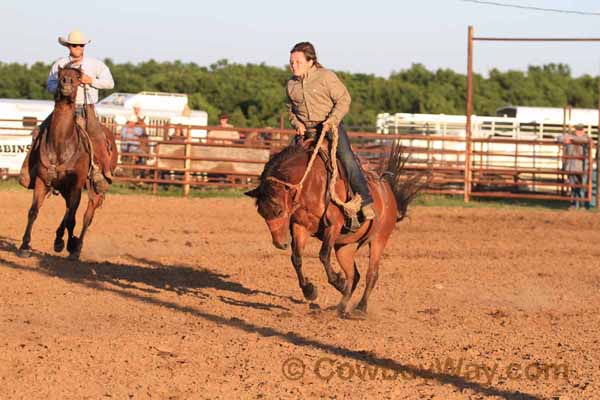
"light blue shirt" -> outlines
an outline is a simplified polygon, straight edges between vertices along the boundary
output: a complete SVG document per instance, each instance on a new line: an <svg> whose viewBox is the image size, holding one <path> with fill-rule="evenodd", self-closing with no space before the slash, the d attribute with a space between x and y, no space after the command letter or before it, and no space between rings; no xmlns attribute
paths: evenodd
<svg viewBox="0 0 600 400"><path fill-rule="evenodd" d="M87 86L87 104L96 104L98 101L98 89L112 89L114 86L114 81L109 69L102 61L92 58L84 56L80 64L83 73L91 77L92 81L91 85L80 85L77 92L76 104L80 105L84 104L84 86ZM47 89L50 93L55 94L58 87L58 67L63 67L71 61L69 57L64 57L56 61L53 65L49 74L47 82ZM78 64L73 65L78 67Z"/></svg>
<svg viewBox="0 0 600 400"><path fill-rule="evenodd" d="M121 148L123 152L138 152L140 149L140 140L144 134L144 130L138 126L132 127L126 126L122 128L121 135Z"/></svg>

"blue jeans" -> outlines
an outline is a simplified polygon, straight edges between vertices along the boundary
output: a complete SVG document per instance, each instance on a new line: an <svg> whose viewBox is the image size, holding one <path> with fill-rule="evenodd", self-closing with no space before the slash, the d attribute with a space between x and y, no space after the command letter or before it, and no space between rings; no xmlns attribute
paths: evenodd
<svg viewBox="0 0 600 400"><path fill-rule="evenodd" d="M571 205L576 207L580 207L580 202L584 202L586 195L586 189L579 187L571 187L571 194L572 198ZM586 179L584 175L569 175L568 180L570 185L582 185L586 184ZM585 207L589 209L589 204L585 201Z"/></svg>

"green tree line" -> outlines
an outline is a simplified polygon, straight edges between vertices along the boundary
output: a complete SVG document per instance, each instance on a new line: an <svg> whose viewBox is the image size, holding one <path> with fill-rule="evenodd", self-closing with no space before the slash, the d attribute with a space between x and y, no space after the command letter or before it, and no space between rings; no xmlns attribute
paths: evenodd
<svg viewBox="0 0 600 400"><path fill-rule="evenodd" d="M285 85L290 76L289 69L261 64L239 64L221 60L209 66L201 66L194 63L148 61L135 64L129 63L118 64L109 59L104 60L110 68L116 83L114 90L101 93L107 95L114 91L134 93L142 91L156 91L184 93L188 95L190 108L208 111L210 124L216 124L219 113L227 112L235 125L259 127L278 126L280 114L285 112ZM360 73L338 72L339 76L347 86L352 96L351 110L345 120L347 125L355 128L373 129L378 112L387 112L464 114L466 94L466 76L449 69L429 70L420 64L413 64L411 68L392 73L388 78ZM474 113L480 115L494 115L497 108L508 104L534 106L595 108L598 100L598 78L587 75L573 78L569 66L562 64L549 64L541 66L530 66L527 71L511 70L507 71L491 70L487 77L478 74L474 75ZM0 62L0 98L50 99L51 95L46 92L45 85L50 65L40 62L30 65Z"/></svg>

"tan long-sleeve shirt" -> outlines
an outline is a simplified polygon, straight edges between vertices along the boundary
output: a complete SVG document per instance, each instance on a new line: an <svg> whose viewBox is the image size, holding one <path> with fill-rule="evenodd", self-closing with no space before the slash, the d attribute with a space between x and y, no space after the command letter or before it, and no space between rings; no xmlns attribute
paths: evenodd
<svg viewBox="0 0 600 400"><path fill-rule="evenodd" d="M286 89L287 97L287 105L290 122L296 129L301 123L310 129L325 121L337 126L349 110L351 102L351 97L347 89L334 72L323 68L318 68L313 66L304 77L293 77L288 81Z"/></svg>

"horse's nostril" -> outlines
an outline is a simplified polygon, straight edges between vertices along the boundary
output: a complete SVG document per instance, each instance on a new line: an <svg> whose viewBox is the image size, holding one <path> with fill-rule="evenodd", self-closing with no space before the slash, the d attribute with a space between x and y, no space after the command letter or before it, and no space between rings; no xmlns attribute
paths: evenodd
<svg viewBox="0 0 600 400"><path fill-rule="evenodd" d="M286 250L288 248L289 244L287 243L279 243L275 241L273 241L273 245L278 249L282 250Z"/></svg>

